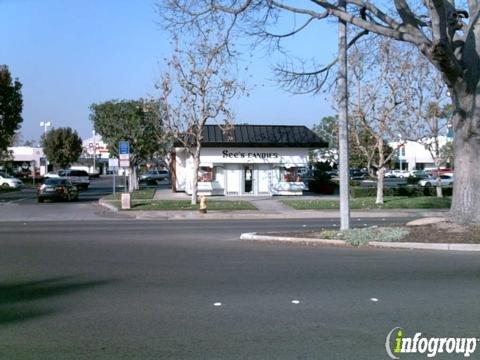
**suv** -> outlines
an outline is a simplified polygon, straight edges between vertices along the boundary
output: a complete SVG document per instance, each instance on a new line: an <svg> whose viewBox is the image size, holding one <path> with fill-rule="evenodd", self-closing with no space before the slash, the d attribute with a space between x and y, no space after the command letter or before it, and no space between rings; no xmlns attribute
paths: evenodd
<svg viewBox="0 0 480 360"><path fill-rule="evenodd" d="M80 189L87 189L90 183L89 176L87 172L82 170L65 169L67 170L61 170L55 173L49 173L45 174L44 178L65 178L69 180Z"/></svg>

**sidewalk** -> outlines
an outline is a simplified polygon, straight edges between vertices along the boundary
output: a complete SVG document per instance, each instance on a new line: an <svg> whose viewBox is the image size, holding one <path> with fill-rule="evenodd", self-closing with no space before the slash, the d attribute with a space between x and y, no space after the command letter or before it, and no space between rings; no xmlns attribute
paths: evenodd
<svg viewBox="0 0 480 360"><path fill-rule="evenodd" d="M222 197L218 197L209 197L209 201L229 201L244 200L253 204L259 210L251 211L224 211L212 210L204 214L194 211L183 210L179 211L132 210L122 211L122 215L137 219L186 220L190 219L195 220L232 220L239 219L243 220L248 219L308 219L340 218L339 210L295 210L282 203L281 200L287 198L292 200L292 196L260 196ZM448 209L378 209L373 210L355 210L351 211L351 217L356 218L410 218L444 216ZM176 193L172 192L169 187L165 185L157 188L153 200L189 200L190 196L182 192ZM305 195L301 197L302 200L327 199L337 199L339 196L311 195ZM100 200L99 203L111 210L116 211L113 207Z"/></svg>

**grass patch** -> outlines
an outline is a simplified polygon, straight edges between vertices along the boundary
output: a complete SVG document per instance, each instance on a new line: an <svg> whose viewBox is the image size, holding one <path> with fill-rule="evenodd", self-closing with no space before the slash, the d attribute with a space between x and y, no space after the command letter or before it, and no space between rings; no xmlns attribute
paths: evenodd
<svg viewBox="0 0 480 360"><path fill-rule="evenodd" d="M352 198L350 204L351 209L427 209L450 208L451 202L451 197L438 198L434 197L425 196L423 197L384 197L384 204L376 205L374 197ZM298 210L336 209L339 209L339 200L281 200L284 204Z"/></svg>
<svg viewBox="0 0 480 360"><path fill-rule="evenodd" d="M132 200L139 199L152 199L155 193L155 188L148 188L139 190L133 192L131 196ZM116 192L118 193L108 195L104 197L104 199L109 200L120 200L121 194L121 192Z"/></svg>
<svg viewBox="0 0 480 360"><path fill-rule="evenodd" d="M198 210L199 204L195 205L191 205L189 200L153 200L147 201L138 199L132 201L132 210L157 210L164 211L169 210L173 211L180 210ZM247 201L208 201L208 210L238 211L243 210L257 210L257 208ZM112 201L112 204L119 207L120 203L116 201Z"/></svg>
<svg viewBox="0 0 480 360"><path fill-rule="evenodd" d="M340 231L334 230L322 230L319 234L319 238L328 239L337 239L345 241L351 245L356 246L366 245L372 241L389 242L398 241L400 240L409 234L409 229L404 227L372 227L368 228L352 229Z"/></svg>
<svg viewBox="0 0 480 360"><path fill-rule="evenodd" d="M0 193L6 193L20 191L20 188L6 188L0 187Z"/></svg>

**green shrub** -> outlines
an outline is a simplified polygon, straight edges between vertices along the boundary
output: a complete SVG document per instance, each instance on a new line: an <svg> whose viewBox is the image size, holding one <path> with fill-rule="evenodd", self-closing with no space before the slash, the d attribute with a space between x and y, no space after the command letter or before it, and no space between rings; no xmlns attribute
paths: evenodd
<svg viewBox="0 0 480 360"><path fill-rule="evenodd" d="M411 197L432 196L436 196L436 187L424 187L417 185L408 185L394 188L384 188L384 196L392 196ZM350 191L352 198L371 197L377 196L376 195L377 190L376 187L351 187ZM452 187L443 187L443 196L452 196Z"/></svg>

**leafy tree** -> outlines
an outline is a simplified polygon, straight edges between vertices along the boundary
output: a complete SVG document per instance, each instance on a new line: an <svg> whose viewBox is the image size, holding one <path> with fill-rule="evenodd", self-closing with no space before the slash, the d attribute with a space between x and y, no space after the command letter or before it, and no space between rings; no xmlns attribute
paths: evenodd
<svg viewBox="0 0 480 360"><path fill-rule="evenodd" d="M118 156L118 147L120 141L128 141L130 146L130 180L129 182L130 192L138 188L138 183L136 175L136 167L143 161L151 159L163 153L166 145L166 140L162 129L161 112L160 102L153 100L149 100L141 99L139 100L113 100L98 104L92 104L90 107L91 112L90 119L93 123L96 132L102 136L102 140L107 144L110 152L113 156Z"/></svg>
<svg viewBox="0 0 480 360"><path fill-rule="evenodd" d="M59 168L64 168L68 166L79 158L82 152L82 140L77 133L69 127L64 128L58 128L50 130L47 134L42 137L42 144L44 152L49 161Z"/></svg>
<svg viewBox="0 0 480 360"><path fill-rule="evenodd" d="M349 120L349 163L351 168L369 168L369 163L364 151L365 148L370 149L375 146L375 141L370 134L360 127L356 127L352 116ZM330 164L338 162L338 119L334 116L326 116L321 119L319 123L314 125L312 130L322 138L329 143L329 147L318 151L322 158L327 160ZM389 155L394 151L391 147L385 145L385 152ZM378 152L373 153L373 162L379 163ZM385 138L385 144L388 143ZM310 157L315 158L315 156Z"/></svg>
<svg viewBox="0 0 480 360"><path fill-rule="evenodd" d="M454 155L453 142L449 141L447 143L440 148L440 152L441 166L445 166L450 168L454 162Z"/></svg>
<svg viewBox="0 0 480 360"><path fill-rule="evenodd" d="M22 85L17 79L13 81L9 70L6 65L1 65L0 68L0 159L7 156L7 147L11 145L16 132L19 128L23 120L21 114L23 106L23 101L21 91Z"/></svg>
<svg viewBox="0 0 480 360"><path fill-rule="evenodd" d="M460 3L467 8L458 8L453 0L428 0L421 2L411 2L404 0L397 0L392 3L378 0L366 1L338 1L318 0L310 2L260 1L245 0L241 1L207 0L190 1L178 0L166 0L164 7L171 26L180 31L189 32L191 25L209 29L220 17L230 22L225 37L235 39L241 30L259 40L271 41L277 50L281 43L293 44L295 40L302 41L301 36L317 25L319 20L334 17L353 26L354 31L349 43L353 43L366 34L371 33L410 44L439 70L450 94L454 109L452 124L456 136L454 140L455 158L455 182L450 215L454 221L465 223L480 223L480 155L480 105L477 100L480 93L480 49L478 45L480 34L480 5L478 0ZM308 68L303 60L297 68L288 63L280 72L280 78L287 86L299 88L304 92L309 91L318 92L327 72L334 65L320 66L314 63ZM290 19L292 26L283 26Z"/></svg>

